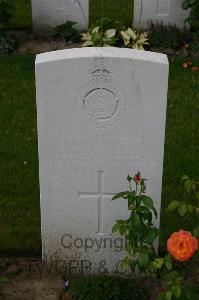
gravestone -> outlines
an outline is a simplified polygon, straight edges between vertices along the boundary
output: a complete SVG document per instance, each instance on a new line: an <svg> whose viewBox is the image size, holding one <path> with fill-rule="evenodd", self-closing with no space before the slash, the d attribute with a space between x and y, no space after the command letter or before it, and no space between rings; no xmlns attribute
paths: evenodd
<svg viewBox="0 0 199 300"><path fill-rule="evenodd" d="M38 127L39 157L41 204L41 219L43 258L48 264L55 264L71 274L76 273L95 273L106 272L111 273L118 272L118 264L124 254L124 240L118 236L110 233L116 219L128 218L127 202L123 200L111 201L112 196L128 187L126 179L128 174L132 175L139 170L144 177L148 179L148 193L154 200L158 213L158 218L155 222L158 227L160 210L164 144L165 123L167 99L168 61L166 55L137 50L113 48L84 48L59 51L37 55L36 62L37 109Z"/></svg>
<svg viewBox="0 0 199 300"><path fill-rule="evenodd" d="M88 24L88 19L89 11L88 4L89 6L88 0L32 0L32 15L33 29L35 33L40 33L44 34L49 32L51 28L64 23L69 20L69 21L73 21L77 23L76 28L80 30L87 30Z"/></svg>
<svg viewBox="0 0 199 300"><path fill-rule="evenodd" d="M183 29L185 25L184 20L188 17L189 13L189 11L183 10L182 7L182 1L180 0L145 0L147 1L134 0L134 21L133 23L135 27L138 27L140 22L140 27L142 28L146 28L150 26L150 22L152 21L153 23L162 22L166 25L171 24L176 24L178 27Z"/></svg>

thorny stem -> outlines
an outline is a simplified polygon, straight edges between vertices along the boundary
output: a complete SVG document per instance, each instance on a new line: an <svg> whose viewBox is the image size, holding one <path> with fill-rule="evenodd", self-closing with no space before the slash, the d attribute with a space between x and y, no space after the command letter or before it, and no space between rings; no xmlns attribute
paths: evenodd
<svg viewBox="0 0 199 300"><path fill-rule="evenodd" d="M137 195L137 190L138 184L136 182L136 197Z"/></svg>
<svg viewBox="0 0 199 300"><path fill-rule="evenodd" d="M140 29L142 16L143 8L143 0L139 0L141 1L141 6L139 20L138 29L138 33L140 33Z"/></svg>
<svg viewBox="0 0 199 300"><path fill-rule="evenodd" d="M79 6L83 16L86 24L88 28L88 24L86 16L82 6L80 2L80 0L74 0L73 4L74 3L77 2Z"/></svg>

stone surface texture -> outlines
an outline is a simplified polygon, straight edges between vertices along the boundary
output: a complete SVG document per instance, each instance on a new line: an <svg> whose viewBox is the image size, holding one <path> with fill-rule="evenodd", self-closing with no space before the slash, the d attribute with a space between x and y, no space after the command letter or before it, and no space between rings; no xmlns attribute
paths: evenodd
<svg viewBox="0 0 199 300"><path fill-rule="evenodd" d="M111 201L112 196L117 193L129 189L126 179L128 174L132 175L139 170L144 178L147 178L148 193L154 200L158 213L158 218L155 222L158 227L161 202L161 194L167 93L168 73L168 61L166 55L137 50L113 48L82 48L56 51L38 55L36 61L37 106L40 182L43 259L49 263L56 263L69 273L81 273L88 272L95 273L106 272L113 273L118 271L118 263L123 256L124 242L119 236L110 234L115 220L129 217L127 203L123 200Z"/></svg>

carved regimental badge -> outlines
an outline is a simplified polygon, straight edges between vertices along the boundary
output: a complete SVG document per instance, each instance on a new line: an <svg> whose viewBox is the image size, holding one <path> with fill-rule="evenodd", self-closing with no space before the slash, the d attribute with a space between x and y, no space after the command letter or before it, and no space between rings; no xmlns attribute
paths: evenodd
<svg viewBox="0 0 199 300"><path fill-rule="evenodd" d="M112 73L107 67L101 66L91 72L92 81L84 86L79 92L77 96L76 103L77 108L82 118L88 123L89 127L106 128L114 125L118 123L123 117L125 113L126 109L124 97L122 93L118 88L113 85L112 80Z"/></svg>

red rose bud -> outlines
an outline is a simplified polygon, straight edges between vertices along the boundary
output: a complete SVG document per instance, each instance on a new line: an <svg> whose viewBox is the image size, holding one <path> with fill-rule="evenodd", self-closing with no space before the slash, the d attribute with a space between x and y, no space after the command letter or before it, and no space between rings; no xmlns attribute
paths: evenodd
<svg viewBox="0 0 199 300"><path fill-rule="evenodd" d="M140 173L138 170L138 173L134 176L134 180L136 183L137 185L139 183L141 179Z"/></svg>

